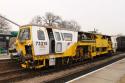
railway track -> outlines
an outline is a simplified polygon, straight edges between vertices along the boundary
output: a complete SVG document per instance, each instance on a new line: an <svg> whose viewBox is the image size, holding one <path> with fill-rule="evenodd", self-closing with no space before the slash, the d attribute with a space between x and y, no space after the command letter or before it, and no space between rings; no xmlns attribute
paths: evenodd
<svg viewBox="0 0 125 83"><path fill-rule="evenodd" d="M17 69L19 69L20 68L16 62L14 62L10 59L3 59L5 60L0 60L0 73L1 73L12 70Z"/></svg>
<svg viewBox="0 0 125 83"><path fill-rule="evenodd" d="M5 63L11 62L11 59L2 59L4 60L0 60L0 64Z"/></svg>
<svg viewBox="0 0 125 83"><path fill-rule="evenodd" d="M10 69L7 70L3 72L2 70L0 73L0 83L16 82L22 83L29 82L29 83L32 82L38 83L45 82L49 83L60 82L64 82L69 80L73 78L74 77L79 76L79 73L83 71L86 71L83 73L94 70L90 68L92 68L96 67L97 68L102 67L99 65L105 64L106 66L106 63L115 61L125 57L125 54L121 54L119 55L107 57L103 56L104 57L99 57L91 61L90 60L86 60L85 62L80 63L76 63L72 65L68 66L63 66L59 68L52 68L46 69L32 70L28 70L22 69L18 67L17 67Z"/></svg>

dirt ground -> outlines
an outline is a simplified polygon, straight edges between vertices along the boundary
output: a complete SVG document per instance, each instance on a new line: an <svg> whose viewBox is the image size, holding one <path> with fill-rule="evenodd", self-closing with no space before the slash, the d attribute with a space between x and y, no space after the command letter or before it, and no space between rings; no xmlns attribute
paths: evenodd
<svg viewBox="0 0 125 83"><path fill-rule="evenodd" d="M122 76L118 82L119 83L125 83L125 75L123 76Z"/></svg>

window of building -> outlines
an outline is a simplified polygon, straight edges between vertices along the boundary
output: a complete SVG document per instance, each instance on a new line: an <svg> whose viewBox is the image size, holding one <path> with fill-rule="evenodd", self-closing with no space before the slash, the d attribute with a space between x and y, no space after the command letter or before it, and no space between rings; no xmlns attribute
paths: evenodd
<svg viewBox="0 0 125 83"><path fill-rule="evenodd" d="M37 32L38 40L45 40L45 36L43 31L42 30L38 30Z"/></svg>

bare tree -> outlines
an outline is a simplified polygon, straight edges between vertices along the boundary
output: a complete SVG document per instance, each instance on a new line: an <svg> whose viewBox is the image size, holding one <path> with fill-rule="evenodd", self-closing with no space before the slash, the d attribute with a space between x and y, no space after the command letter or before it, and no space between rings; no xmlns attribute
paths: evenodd
<svg viewBox="0 0 125 83"><path fill-rule="evenodd" d="M35 16L30 23L31 24L40 25L53 26L59 26L61 23L62 19L58 16L53 14L54 13L48 12L44 15L46 16L40 17L42 16Z"/></svg>
<svg viewBox="0 0 125 83"><path fill-rule="evenodd" d="M73 21L63 21L61 27L69 30L78 31L80 30L80 27L77 22L72 20Z"/></svg>
<svg viewBox="0 0 125 83"><path fill-rule="evenodd" d="M69 21L64 21L66 20L63 21L60 16L56 15L52 14L54 13L48 12L44 15L46 16L40 17L42 16L36 16L32 19L31 24L42 25L48 26L52 26L52 29L54 27L59 28L63 28L69 30L79 31L80 29L80 27L77 22L73 20Z"/></svg>
<svg viewBox="0 0 125 83"><path fill-rule="evenodd" d="M4 18L0 17L0 33L9 33L11 26L9 24ZM1 16L1 15L0 14L0 16Z"/></svg>
<svg viewBox="0 0 125 83"><path fill-rule="evenodd" d="M73 29L75 31L79 31L80 29L80 27L76 21L72 20L68 23L70 23L71 29Z"/></svg>
<svg viewBox="0 0 125 83"><path fill-rule="evenodd" d="M45 25L52 26L60 24L62 20L61 17L58 16L53 14L54 13L48 12L47 12L43 18L42 16L42 18L45 23Z"/></svg>
<svg viewBox="0 0 125 83"><path fill-rule="evenodd" d="M35 16L30 23L30 24L39 25L43 25L42 22L43 24L41 17L39 16Z"/></svg>

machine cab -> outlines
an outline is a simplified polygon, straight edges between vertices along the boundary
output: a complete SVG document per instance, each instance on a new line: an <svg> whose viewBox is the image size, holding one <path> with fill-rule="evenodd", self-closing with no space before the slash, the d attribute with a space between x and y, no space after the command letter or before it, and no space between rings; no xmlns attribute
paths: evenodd
<svg viewBox="0 0 125 83"><path fill-rule="evenodd" d="M77 42L77 34L79 33L72 31L64 30L52 28L48 28L40 26L28 25L20 27L20 30L17 38L15 43L16 47L17 54L20 55L19 59L21 63L21 66L25 68L33 67L38 68L45 66L45 63L51 65L55 65L55 56L53 55L58 55L58 57L65 56L69 56L75 53L74 52L73 50L72 50L75 46Z"/></svg>
<svg viewBox="0 0 125 83"><path fill-rule="evenodd" d="M31 55L44 55L49 53L49 42L48 35L46 29L47 28L35 26L22 26L20 29L16 42L16 49L18 53L24 56Z"/></svg>
<svg viewBox="0 0 125 83"><path fill-rule="evenodd" d="M18 38L19 46L18 44L19 48L18 49L22 50L24 55L27 55L25 54L29 53L33 55L39 56L40 55L44 55L58 53L62 53L70 46L75 42L77 41L77 33L72 31L62 30L49 28L37 26L25 26L21 28L19 34Z"/></svg>

